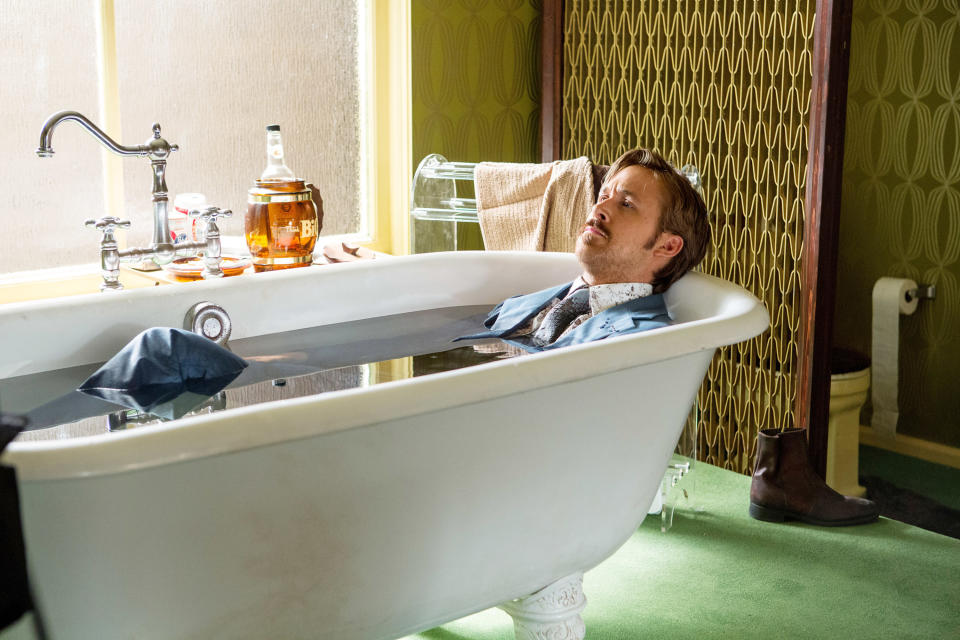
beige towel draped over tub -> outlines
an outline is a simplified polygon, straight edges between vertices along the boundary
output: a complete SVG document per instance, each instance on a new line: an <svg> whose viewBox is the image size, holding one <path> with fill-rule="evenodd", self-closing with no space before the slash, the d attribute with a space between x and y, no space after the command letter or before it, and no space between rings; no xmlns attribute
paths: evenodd
<svg viewBox="0 0 960 640"><path fill-rule="evenodd" d="M486 250L526 250L572 252L579 232L594 202L592 164L585 156L572 160L535 164L499 163L484 162L477 165L474 176L478 215Z"/></svg>

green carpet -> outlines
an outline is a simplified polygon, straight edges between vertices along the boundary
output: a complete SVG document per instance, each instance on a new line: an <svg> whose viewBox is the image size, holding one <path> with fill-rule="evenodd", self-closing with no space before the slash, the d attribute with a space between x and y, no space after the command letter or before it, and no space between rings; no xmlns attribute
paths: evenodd
<svg viewBox="0 0 960 640"><path fill-rule="evenodd" d="M873 524L846 528L820 528L798 523L776 524L755 521L747 515L750 478L701 463L688 477L696 480L694 500L704 511L676 511L673 528L661 534L658 517L649 517L619 552L585 575L584 590L589 602L583 614L589 640L635 640L639 638L737 638L840 638L844 640L875 638L960 638L960 542L885 518ZM513 640L512 619L495 608L410 637L406 640Z"/></svg>

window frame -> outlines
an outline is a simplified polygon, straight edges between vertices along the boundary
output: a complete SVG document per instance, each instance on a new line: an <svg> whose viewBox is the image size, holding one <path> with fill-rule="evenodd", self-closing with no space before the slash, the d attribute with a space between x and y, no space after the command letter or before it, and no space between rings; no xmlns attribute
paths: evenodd
<svg viewBox="0 0 960 640"><path fill-rule="evenodd" d="M360 165L359 186L360 229L355 233L321 236L321 242L349 241L367 246L377 251L398 255L408 253L408 206L411 160L410 109L410 0L358 0L358 25L359 31L358 64L360 107ZM120 102L114 0L97 0L97 35L100 106L102 129L115 138L120 132ZM121 158L105 151L101 155L104 173L105 200L108 214L123 218L124 206L123 164ZM244 246L242 237L224 236L226 246Z"/></svg>

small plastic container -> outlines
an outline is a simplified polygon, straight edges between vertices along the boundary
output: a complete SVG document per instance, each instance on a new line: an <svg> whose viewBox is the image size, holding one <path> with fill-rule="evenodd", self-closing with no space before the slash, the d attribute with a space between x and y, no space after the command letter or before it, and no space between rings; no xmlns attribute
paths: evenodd
<svg viewBox="0 0 960 640"><path fill-rule="evenodd" d="M203 209L207 204L205 195L200 193L182 193L175 197L173 211L168 213L168 220L172 241L175 245L187 242L194 242L203 241L204 231L198 217L191 215L189 211Z"/></svg>

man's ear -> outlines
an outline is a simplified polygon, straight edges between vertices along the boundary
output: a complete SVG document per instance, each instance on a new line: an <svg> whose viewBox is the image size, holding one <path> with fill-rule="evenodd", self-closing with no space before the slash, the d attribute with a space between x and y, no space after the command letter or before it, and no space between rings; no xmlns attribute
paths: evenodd
<svg viewBox="0 0 960 640"><path fill-rule="evenodd" d="M663 232L658 240L654 250L654 256L671 258L677 255L683 249L684 242L681 236L668 232Z"/></svg>

